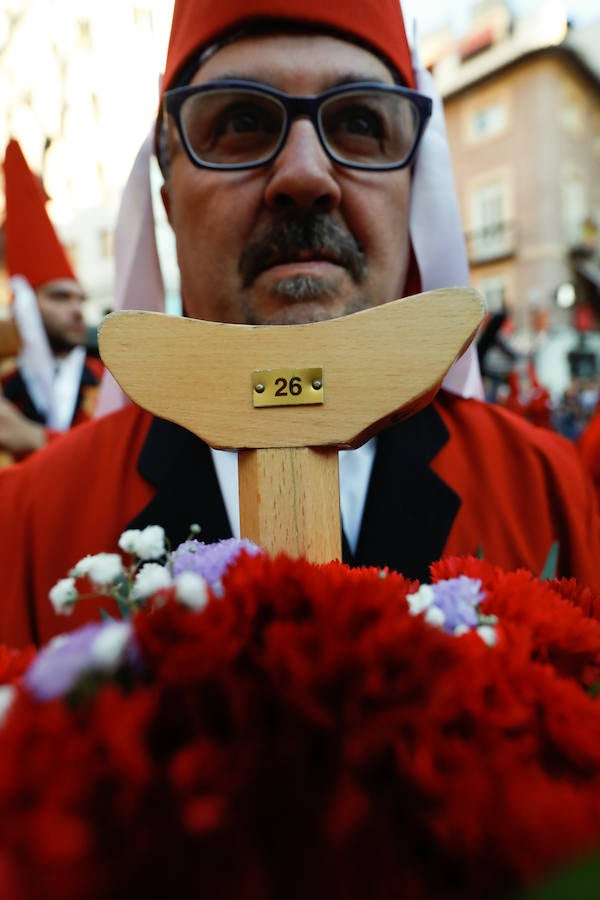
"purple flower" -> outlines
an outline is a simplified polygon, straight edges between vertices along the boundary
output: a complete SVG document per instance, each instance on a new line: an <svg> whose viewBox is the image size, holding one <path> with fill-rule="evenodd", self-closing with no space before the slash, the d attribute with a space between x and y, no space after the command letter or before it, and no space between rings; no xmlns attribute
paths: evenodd
<svg viewBox="0 0 600 900"><path fill-rule="evenodd" d="M24 676L24 685L39 700L48 700L66 695L75 688L82 677L89 673L114 674L126 661L135 659L135 649L131 624L124 621L107 620L102 622L88 624L72 632L56 637L38 653Z"/></svg>
<svg viewBox="0 0 600 900"><path fill-rule="evenodd" d="M226 571L235 561L243 550L253 556L264 551L259 546L247 539L236 539L232 538L213 543L206 543L191 539L179 545L172 555L173 575L176 577L186 572L191 572L202 577L217 594L219 592L222 577Z"/></svg>
<svg viewBox="0 0 600 900"><path fill-rule="evenodd" d="M414 594L407 595L410 611L414 616L423 613L426 621L452 635L458 635L484 624L491 624L481 616L478 608L485 595L481 588L481 580L462 575L455 578L440 581L430 585L422 585Z"/></svg>
<svg viewBox="0 0 600 900"><path fill-rule="evenodd" d="M432 585L434 596L434 605L441 610L444 616L445 630L451 634L459 627L473 628L478 626L479 622L478 604L485 598L485 593L481 591L481 581L462 575L456 578L440 581Z"/></svg>

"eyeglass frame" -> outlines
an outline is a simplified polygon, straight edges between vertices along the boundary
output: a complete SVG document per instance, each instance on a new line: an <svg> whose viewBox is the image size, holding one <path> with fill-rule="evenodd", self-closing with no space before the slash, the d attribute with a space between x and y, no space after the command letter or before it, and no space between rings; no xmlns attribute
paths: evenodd
<svg viewBox="0 0 600 900"><path fill-rule="evenodd" d="M195 85L187 85L167 90L163 96L163 126L170 115L173 119L183 146L191 162L197 167L220 171L249 170L271 164L284 147L293 123L299 117L309 117L323 150L332 161L347 168L358 169L365 171L396 171L409 166L413 161L432 112L433 103L430 97L412 89L399 85L390 85L380 82L351 82L314 95L291 95L260 83L239 79L222 79ZM185 101L196 94L220 90L225 88L249 90L272 97L281 103L284 109L285 121L278 143L272 152L266 158L255 162L222 164L208 162L200 159L195 155L189 142L181 121L181 109ZM353 163L337 157L329 147L322 131L319 113L324 102L338 95L363 90L397 94L411 100L417 108L419 119L413 146L407 157L399 163L388 165L371 165L359 162Z"/></svg>

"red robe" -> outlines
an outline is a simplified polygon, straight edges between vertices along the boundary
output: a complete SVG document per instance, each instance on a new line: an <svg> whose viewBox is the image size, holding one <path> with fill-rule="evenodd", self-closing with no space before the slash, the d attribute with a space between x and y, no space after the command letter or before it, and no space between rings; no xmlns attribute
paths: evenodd
<svg viewBox="0 0 600 900"><path fill-rule="evenodd" d="M72 419L69 428L73 427L91 419L95 410L101 379L104 372L104 365L98 357L87 354L81 376L79 391ZM42 424L46 423L44 417L37 409L30 394L19 369L13 368L3 372L0 382L0 389L3 395L21 411L25 416L33 421ZM8 465L14 462L15 458L5 451L0 451L0 466ZM49 443L64 434L64 432L46 428L46 438Z"/></svg>
<svg viewBox="0 0 600 900"><path fill-rule="evenodd" d="M491 405L441 392L429 408L380 435L356 555L346 557L354 565L387 565L411 577L426 578L428 564L443 555L484 553L485 558L510 570L522 566L540 575L553 542L559 541L559 572L600 591L600 522L593 491L575 450L567 440ZM83 425L22 463L0 472L0 571L3 585L0 609L0 641L13 645L47 641L52 635L98 617L98 610L83 602L71 617L55 616L47 592L83 555L116 550L123 529L153 523L165 525L173 544L185 538L193 521L200 523L205 541L231 536L208 448L191 434L132 406Z"/></svg>

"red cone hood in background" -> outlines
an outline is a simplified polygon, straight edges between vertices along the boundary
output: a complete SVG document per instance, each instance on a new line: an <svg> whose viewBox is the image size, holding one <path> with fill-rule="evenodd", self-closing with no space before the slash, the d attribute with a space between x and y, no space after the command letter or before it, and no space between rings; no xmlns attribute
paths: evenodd
<svg viewBox="0 0 600 900"><path fill-rule="evenodd" d="M21 275L35 288L48 281L60 279L78 280L45 208L46 199L39 180L30 170L18 142L11 138L6 149L4 164L4 171L6 206L4 233L5 264L10 276Z"/></svg>
<svg viewBox="0 0 600 900"><path fill-rule="evenodd" d="M402 13L399 0L175 0L174 10L163 85L163 89L168 89L182 66L194 52L209 46L218 36L256 20L273 19L320 26L327 30L341 31L370 46L392 64L408 86L414 87L411 56L406 37Z"/></svg>

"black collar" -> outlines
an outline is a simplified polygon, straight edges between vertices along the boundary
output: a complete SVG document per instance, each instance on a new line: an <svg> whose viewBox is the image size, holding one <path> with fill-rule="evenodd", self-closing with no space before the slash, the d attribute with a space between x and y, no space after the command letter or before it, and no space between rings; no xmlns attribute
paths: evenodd
<svg viewBox="0 0 600 900"><path fill-rule="evenodd" d="M343 559L351 565L387 566L409 577L427 581L429 563L441 556L450 529L460 505L460 498L427 465L448 440L449 434L439 414L432 404L410 418L378 435L377 446L356 554L351 555L347 542L343 536ZM231 537L231 531L209 448L203 441L181 427L165 420L154 418L138 461L138 472L156 488L156 494L147 506L128 524L127 528L142 528L150 524L162 524L173 548L188 537L191 524L198 523L201 527L200 539L209 542Z"/></svg>
<svg viewBox="0 0 600 900"><path fill-rule="evenodd" d="M403 422L380 433L356 552L352 565L386 566L411 578L428 581L430 563L442 555L450 529L460 506L460 499L453 489L429 468L429 464L449 439L448 431L435 405L431 404L420 412Z"/></svg>
<svg viewBox="0 0 600 900"><path fill-rule="evenodd" d="M178 425L155 417L152 423L138 461L138 472L157 489L155 496L127 527L132 528L142 528L150 524L162 525L173 548L189 536L191 525L196 523L201 526L200 539L208 543L233 536L230 527L209 447L192 433Z"/></svg>

